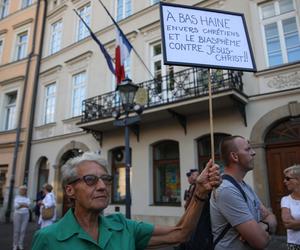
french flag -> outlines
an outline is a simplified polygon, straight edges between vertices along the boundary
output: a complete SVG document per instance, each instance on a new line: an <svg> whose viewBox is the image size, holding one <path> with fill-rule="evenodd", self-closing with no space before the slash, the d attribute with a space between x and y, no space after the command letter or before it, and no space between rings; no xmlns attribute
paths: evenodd
<svg viewBox="0 0 300 250"><path fill-rule="evenodd" d="M115 61L115 72L117 85L118 84L122 83L120 82L125 79L125 61L129 56L132 49L132 46L126 37L121 30L117 27L116 28L116 42Z"/></svg>

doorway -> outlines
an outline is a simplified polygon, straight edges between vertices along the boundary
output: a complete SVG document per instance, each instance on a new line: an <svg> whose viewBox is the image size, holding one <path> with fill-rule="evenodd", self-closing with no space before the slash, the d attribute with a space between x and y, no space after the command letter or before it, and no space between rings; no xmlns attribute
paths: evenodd
<svg viewBox="0 0 300 250"><path fill-rule="evenodd" d="M267 134L265 139L266 147L266 151L267 167L269 183L270 196L271 206L274 214L276 215L278 222L277 234L284 235L286 232L281 220L281 214L280 203L282 197L288 194L288 193L283 183L284 176L283 171L286 168L294 164L300 164L300 118L296 119L292 119L281 122L273 127Z"/></svg>

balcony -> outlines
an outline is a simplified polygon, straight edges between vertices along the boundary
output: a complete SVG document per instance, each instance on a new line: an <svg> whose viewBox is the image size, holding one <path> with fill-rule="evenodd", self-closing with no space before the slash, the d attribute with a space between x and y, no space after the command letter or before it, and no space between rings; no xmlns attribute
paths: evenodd
<svg viewBox="0 0 300 250"><path fill-rule="evenodd" d="M190 68L177 72L172 72L165 76L158 79L146 81L136 84L141 88L145 88L147 95L147 101L143 115L142 122L153 121L167 117L166 112L172 115L176 114L183 115L188 115L194 113L197 104L197 112L201 112L201 106L205 106L202 111L208 110L208 106L198 104L207 101L208 97L208 70L201 68ZM122 107L117 91L113 91L108 93L90 98L83 101L83 109L81 121L78 125L82 128L88 130L96 130L101 131L113 129L113 121L112 112L116 110L122 111ZM214 108L223 107L233 105L237 106L241 112L246 124L244 109L245 104L248 102L247 97L243 92L242 72L238 72L229 70L213 70L211 76L213 99L214 97Z"/></svg>

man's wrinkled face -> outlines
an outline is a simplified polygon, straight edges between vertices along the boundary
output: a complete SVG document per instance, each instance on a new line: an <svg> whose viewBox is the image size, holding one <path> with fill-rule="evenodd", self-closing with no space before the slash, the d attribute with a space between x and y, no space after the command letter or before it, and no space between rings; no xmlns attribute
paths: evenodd
<svg viewBox="0 0 300 250"><path fill-rule="evenodd" d="M83 209L89 211L89 210L100 211L104 210L108 205L109 201L109 197L110 183L101 178L108 175L104 168L100 166L95 162L91 161L86 161L79 165L77 169L78 181L75 182L66 186L66 192L69 197L75 199L75 211L77 207L78 208ZM91 176L98 177L95 181L91 183L86 177Z"/></svg>

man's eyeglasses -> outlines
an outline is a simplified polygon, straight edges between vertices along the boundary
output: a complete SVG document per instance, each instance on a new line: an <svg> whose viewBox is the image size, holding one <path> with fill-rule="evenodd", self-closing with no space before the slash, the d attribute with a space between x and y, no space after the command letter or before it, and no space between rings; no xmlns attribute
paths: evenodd
<svg viewBox="0 0 300 250"><path fill-rule="evenodd" d="M285 175L284 180L289 181L292 179L297 179L295 178L286 176Z"/></svg>
<svg viewBox="0 0 300 250"><path fill-rule="evenodd" d="M83 180L88 186L92 186L96 185L99 179L101 179L105 185L110 185L113 179L114 178L110 175L103 175L99 176L93 175L85 175L85 176L78 178L68 183L68 184L72 184L79 181Z"/></svg>

